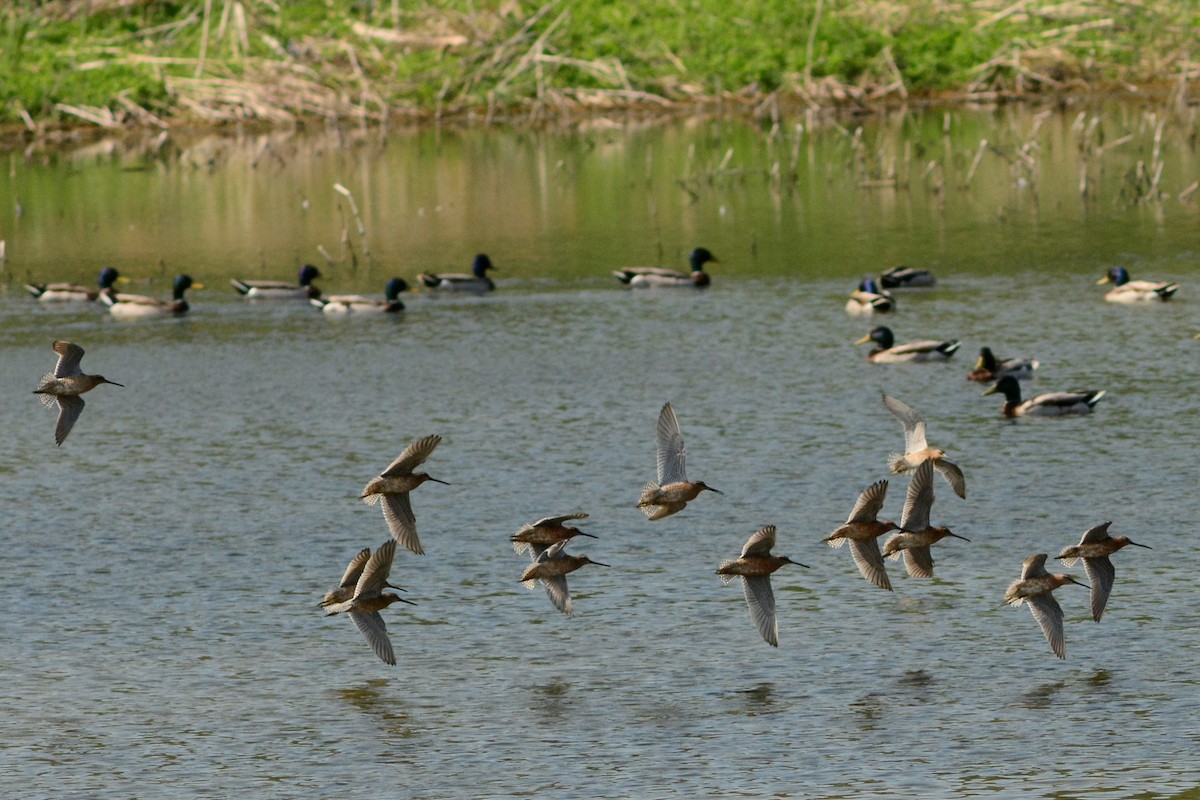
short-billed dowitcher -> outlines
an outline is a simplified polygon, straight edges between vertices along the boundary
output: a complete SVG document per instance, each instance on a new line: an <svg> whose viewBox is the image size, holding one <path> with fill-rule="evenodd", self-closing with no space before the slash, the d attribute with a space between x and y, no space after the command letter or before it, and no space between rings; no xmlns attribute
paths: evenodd
<svg viewBox="0 0 1200 800"><path fill-rule="evenodd" d="M1004 376L981 395L985 396L996 393L1004 393L1005 401L1002 411L1002 416L1010 418L1021 416L1057 416L1077 414L1088 414L1105 394L1104 390L1095 390L1049 393L1039 395L1022 403L1019 383L1014 376Z"/></svg>
<svg viewBox="0 0 1200 800"><path fill-rule="evenodd" d="M656 429L657 451L657 483L649 483L643 488L638 506L650 520L658 520L681 510L702 491L711 491L719 494L723 493L701 481L687 481L685 466L685 448L678 421L671 403L667 402L661 410Z"/></svg>
<svg viewBox="0 0 1200 800"><path fill-rule="evenodd" d="M33 297L41 302L88 302L97 300L101 294L111 290L120 277L117 269L110 267L105 267L99 272L98 287L91 287L67 283L26 284L25 288Z"/></svg>
<svg viewBox="0 0 1200 800"><path fill-rule="evenodd" d="M351 597L347 600L325 606L328 615L346 612L370 645L373 651L381 660L390 665L395 665L396 661L392 645L388 636L385 622L378 612L395 602L403 602L416 605L396 595L384 593L395 552L395 541L389 540L376 549L366 561Z"/></svg>
<svg viewBox="0 0 1200 800"><path fill-rule="evenodd" d="M363 548L349 563L338 586L326 592L318 607L324 608L350 600L354 596L358 582L371 555L371 548ZM383 587L404 591L401 587L393 585L385 581Z"/></svg>
<svg viewBox="0 0 1200 800"><path fill-rule="evenodd" d="M575 527L563 524L568 521L586 519L589 515L584 512L543 518L531 524L526 524L510 539L514 549L518 554L529 551L531 560L536 560L539 555L549 547L560 541L567 540L579 535L596 538L593 534L582 531Z"/></svg>
<svg viewBox="0 0 1200 800"><path fill-rule="evenodd" d="M495 284L487 274L488 271L497 269L486 254L477 254L474 259L472 266L472 274L450 273L422 273L417 276L418 282L428 289L444 291L487 292L495 290Z"/></svg>
<svg viewBox="0 0 1200 800"><path fill-rule="evenodd" d="M687 272L657 267L638 267L616 270L612 273L621 282L633 288L668 288L707 287L710 283L710 276L703 270L706 263L720 263L718 259L706 248L700 247L693 250L689 255L691 270Z"/></svg>
<svg viewBox="0 0 1200 800"><path fill-rule="evenodd" d="M892 330L885 326L878 326L869 333L855 342L856 345L873 342L879 345L868 353L868 361L875 363L899 363L945 361L952 357L960 346L959 340L925 340L896 345Z"/></svg>
<svg viewBox="0 0 1200 800"><path fill-rule="evenodd" d="M1110 537L1108 531L1111 520L1088 530L1084 533L1078 545L1064 548L1057 557L1068 567L1074 565L1076 559L1082 559L1085 570L1091 583L1090 595L1092 612L1095 621L1099 622L1104 611L1115 580L1115 570L1109 558L1110 555L1128 545L1151 549L1149 546L1137 543L1122 535Z"/></svg>
<svg viewBox="0 0 1200 800"><path fill-rule="evenodd" d="M934 564L929 546L948 536L970 541L964 537L954 533L944 526L930 526L930 511L934 501L933 484L933 462L927 459L915 470L910 480L900 526L901 532L890 537L885 544L882 556L896 560L903 554L907 572L913 578L932 578Z"/></svg>
<svg viewBox="0 0 1200 800"><path fill-rule="evenodd" d="M238 293L249 299L298 300L320 297L321 291L312 282L321 275L319 269L311 264L305 264L299 269L298 284L291 284L285 281L231 279L231 283Z"/></svg>
<svg viewBox="0 0 1200 800"><path fill-rule="evenodd" d="M572 614L572 601L565 576L570 573L588 564L608 567L610 565L594 561L585 555L572 556L561 552L569 540L563 539L543 550L523 572L520 582L530 589L534 588L536 582L540 581L551 601L560 612L568 615Z"/></svg>
<svg viewBox="0 0 1200 800"><path fill-rule="evenodd" d="M885 289L900 288L918 288L931 287L936 284L936 278L930 271L900 265L885 270L880 276L880 282Z"/></svg>
<svg viewBox="0 0 1200 800"><path fill-rule="evenodd" d="M415 519L408 494L427 480L445 484L447 483L425 473L412 471L427 459L441 441L441 436L431 435L414 441L377 477L371 480L364 488L360 496L368 504L380 503L390 531L395 540L414 553L424 554L417 533Z"/></svg>
<svg viewBox="0 0 1200 800"><path fill-rule="evenodd" d="M876 520L884 502L888 486L888 480L881 480L867 487L860 495L845 524L836 529L825 541L836 549L848 541L855 562L862 576L879 587L891 591L892 587L884 565L878 542L878 537L899 527L891 520Z"/></svg>
<svg viewBox="0 0 1200 800"><path fill-rule="evenodd" d="M1000 379L1006 376L1011 376L1019 380L1032 377L1033 371L1039 367L1039 363L1036 359L1020 358L998 359L990 348L982 347L975 368L968 373L967 380L976 382L985 383Z"/></svg>
<svg viewBox="0 0 1200 800"><path fill-rule="evenodd" d="M108 384L125 388L122 384L112 382L99 375L87 375L82 373L80 363L85 351L80 346L64 340L53 342L52 348L59 356L54 372L44 374L33 393L40 395L41 402L48 407L57 402L59 411L55 432L55 443L61 445L75 424L85 406L85 401L79 396L102 384Z"/></svg>
<svg viewBox="0 0 1200 800"><path fill-rule="evenodd" d="M1068 582L1087 587L1066 574L1050 574L1045 569L1046 554L1036 554L1030 556L1024 561L1021 578L1008 586L1003 603L1017 607L1026 602L1033 616L1040 626L1047 641L1056 655L1061 659L1065 659L1065 645L1063 633L1063 611L1052 595L1052 591Z"/></svg>
<svg viewBox="0 0 1200 800"><path fill-rule="evenodd" d="M99 298L108 306L111 316L121 319L138 319L169 316L181 316L189 310L189 305L183 295L189 288L202 289L204 285L194 282L189 275L177 275L173 282L173 295L171 300L164 300L148 296L127 294L103 293Z"/></svg>
<svg viewBox="0 0 1200 800"><path fill-rule="evenodd" d="M807 568L807 566L783 556L777 556L770 553L776 542L776 526L765 526L750 536L743 547L739 559L722 561L716 572L721 577L724 584L728 584L736 575L742 578L745 598L753 621L759 633L769 645L778 647L778 624L775 601L769 576L785 564L792 564Z"/></svg>
<svg viewBox="0 0 1200 800"><path fill-rule="evenodd" d="M385 287L383 299L359 295L332 295L310 300L311 304L319 308L326 314L333 315L358 314L394 314L404 310L405 306L399 298L400 293L408 290L408 284L401 278L396 277L389 280Z"/></svg>
<svg viewBox="0 0 1200 800"><path fill-rule="evenodd" d="M905 452L901 454L894 454L889 457L889 467L893 473L900 474L911 472L928 459L950 485L957 495L965 499L966 495L965 478L960 468L953 462L946 458L944 449L930 447L926 440L926 422L916 411L903 402L882 392L883 405L903 424L905 440Z"/></svg>
<svg viewBox="0 0 1200 800"><path fill-rule="evenodd" d="M1124 303L1135 303L1170 300L1179 288L1179 284L1171 282L1159 282L1144 280L1131 281L1127 270L1122 267L1113 267L1108 270L1105 276L1098 280L1097 284L1113 284L1113 288L1105 294L1104 299L1109 302Z"/></svg>

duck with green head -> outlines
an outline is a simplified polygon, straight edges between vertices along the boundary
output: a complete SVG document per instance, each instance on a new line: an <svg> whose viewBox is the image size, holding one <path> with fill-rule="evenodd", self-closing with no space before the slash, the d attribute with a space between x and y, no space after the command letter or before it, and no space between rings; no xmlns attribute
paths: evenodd
<svg viewBox="0 0 1200 800"><path fill-rule="evenodd" d="M311 299L309 303L319 308L326 314L333 315L395 314L404 310L405 306L399 298L400 294L408 289L408 284L401 278L396 277L389 280L385 287L383 299L359 295L333 295Z"/></svg>
<svg viewBox="0 0 1200 800"><path fill-rule="evenodd" d="M98 287L91 287L67 283L25 284L25 289L38 301L47 303L70 302L91 302L99 299L102 294L112 292L116 283L127 279L120 278L118 270L112 267L105 267L99 272Z"/></svg>
<svg viewBox="0 0 1200 800"><path fill-rule="evenodd" d="M1108 270L1105 276L1098 280L1096 284L1114 284L1104 297L1107 302L1126 303L1135 303L1159 301L1165 302L1171 299L1179 288L1179 284L1171 282L1157 282L1145 280L1131 280L1128 271L1122 267L1113 267Z"/></svg>
<svg viewBox="0 0 1200 800"><path fill-rule="evenodd" d="M112 316L119 319L141 319L172 316L181 316L187 313L190 307L183 295L189 288L202 289L204 285L193 281L191 277L183 273L174 278L172 299L165 300L149 296L105 293L101 295L101 300L107 305Z"/></svg>
<svg viewBox="0 0 1200 800"><path fill-rule="evenodd" d="M495 290L495 284L486 272L497 269L486 254L478 254L474 259L472 266L472 274L450 273L422 273L417 276L417 281L426 288L437 291L466 292L484 293Z"/></svg>
<svg viewBox="0 0 1200 800"><path fill-rule="evenodd" d="M850 295L845 308L846 312L852 315L860 316L891 312L895 310L895 301L890 292L880 288L874 279L869 278L862 281L857 289Z"/></svg>
<svg viewBox="0 0 1200 800"><path fill-rule="evenodd" d="M298 277L298 284L291 284L285 281L237 279L231 279L231 283L240 295L252 300L286 300L309 299L319 297L322 291L311 283L321 275L318 268L311 264L306 264L301 267Z"/></svg>
<svg viewBox="0 0 1200 800"><path fill-rule="evenodd" d="M998 359L987 346L980 349L980 356L974 369L968 373L967 380L984 383L993 381L1007 376L1011 376L1017 379L1026 379L1031 377L1034 371L1039 367L1039 363L1036 359L1020 358Z"/></svg>
<svg viewBox="0 0 1200 800"><path fill-rule="evenodd" d="M1048 393L1039 395L1029 400L1022 401L1019 381L1010 375L1002 378L995 384L984 392L982 396L1000 393L1004 395L1006 400L1002 409L1002 416L1011 418L1022 416L1059 416L1077 414L1088 414L1105 394L1105 390L1094 390Z"/></svg>
<svg viewBox="0 0 1200 800"><path fill-rule="evenodd" d="M704 264L720 262L707 248L697 247L689 254L690 272L654 267L632 267L613 271L613 275L622 283L634 288L703 288L710 285L710 276L704 271Z"/></svg>
<svg viewBox="0 0 1200 800"><path fill-rule="evenodd" d="M878 345L868 353L868 361L875 363L917 363L945 361L952 357L960 346L959 340L925 340L896 345L892 330L885 326L878 326L865 336L854 342L855 345L873 342Z"/></svg>

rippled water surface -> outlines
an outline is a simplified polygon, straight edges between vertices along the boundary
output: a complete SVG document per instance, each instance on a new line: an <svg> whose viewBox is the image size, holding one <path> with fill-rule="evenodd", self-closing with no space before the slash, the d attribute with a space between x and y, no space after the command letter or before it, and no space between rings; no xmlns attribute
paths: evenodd
<svg viewBox="0 0 1200 800"><path fill-rule="evenodd" d="M7 296L0 297L0 403L5 615L0 616L3 784L32 797L304 796L799 797L1195 797L1200 788L1198 555L1193 545L1197 397L1195 208L1171 198L1149 207L1107 195L1083 206L1071 192L1044 187L1037 211L989 164L996 186L938 207L926 190L854 190L852 173L808 179L776 196L752 176L680 192L684 167L646 166L645 147L673 137L713 164L758 136L733 127L584 136L576 143L464 134L458 185L438 175L442 213L411 174L444 168L436 147L405 141L361 157L361 166L415 165L353 184L368 231L368 259L343 206L360 265L321 262L327 289L371 289L389 274L456 266L483 249L501 266L498 292L484 297L409 296L401 318L331 320L302 304L245 304L225 284L234 273L283 275L338 244L332 204L319 230L285 200L276 213L258 199L261 231L216 231L246 196L203 193L257 179L244 164L217 163L209 173L176 161L128 173L112 163L12 163ZM936 580L912 581L889 562L895 593L877 590L858 575L848 552L821 544L902 443L901 428L879 402L880 389L905 399L929 418L930 436L964 467L970 498L962 502L937 478L933 519L972 539L935 545ZM425 467L452 485L426 484L412 495L426 557L398 552L392 576L418 605L385 610L399 665L379 663L348 619L323 617L315 605L357 550L386 541L382 516L355 496L411 440L431 432L445 438ZM1116 532L1155 548L1116 554L1117 582L1102 624L1090 620L1086 589L1062 587L1068 660L1055 659L1028 611L999 607L1025 556L1074 544L1083 530L1110 518ZM872 325L843 312L844 297L864 272L902 259L938 271L937 288L904 294L890 322L900 340L961 337L960 354L948 365L872 366L852 343ZM166 293L165 276L183 267L208 284L184 319L122 325L98 309L42 309L19 288L26 277L91 279L100 263L114 263L145 290ZM1028 392L1101 387L1109 392L1091 417L1009 422L965 375L981 345L1043 362ZM572 550L613 565L574 572L572 618L516 582L526 562L507 541L523 522L579 509L591 515ZM769 648L754 631L738 585L723 586L713 571L761 525L779 526L777 551L811 566L775 573L781 647ZM675 404L688 446L688 476L719 487L668 519L648 523L634 507L641 484L653 479L655 417L666 399ZM66 444L53 446L53 416L28 393L53 362L56 337L85 346L84 367L128 386L97 388ZM607 276L609 268L657 256L674 265L692 244L706 244L722 258L709 291L628 292ZM212 206L212 216L149 218L102 202L45 218L69 182L118 185L170 208ZM1106 305L1094 281L1112 263L1185 285L1175 303L1146 309ZM334 148L298 172L279 166L262 191L326 196L342 157ZM573 181L553 179L526 200L522 164L563 171L561 152L582 152ZM1170 151L1177 191L1196 178L1187 147ZM627 163L604 179L591 160L607 149ZM906 478L894 477L884 515L899 518ZM210 247L176 238L191 225L212 226ZM518 192L507 234L500 185ZM956 172L961 183L977 140L966 139ZM121 257L118 228L140 255ZM488 207L463 213L483 186ZM846 147L831 132L814 149ZM400 220L389 233L385 200Z"/></svg>

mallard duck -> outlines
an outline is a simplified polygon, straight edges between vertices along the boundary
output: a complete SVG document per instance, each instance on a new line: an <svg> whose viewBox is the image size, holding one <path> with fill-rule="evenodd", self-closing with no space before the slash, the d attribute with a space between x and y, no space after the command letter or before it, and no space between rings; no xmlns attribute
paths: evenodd
<svg viewBox="0 0 1200 800"><path fill-rule="evenodd" d="M30 284L25 285L26 290L36 299L41 302L89 302L97 300L102 293L106 293L112 290L114 285L119 279L119 272L114 267L105 267L99 272L98 288L66 283Z"/></svg>
<svg viewBox="0 0 1200 800"><path fill-rule="evenodd" d="M176 276L173 282L173 300L164 300L153 297L137 295L105 293L101 295L101 299L109 308L110 313L115 317L121 319L133 319L184 315L190 308L184 297L184 293L190 288L203 289L203 284L193 282L191 277L185 274Z"/></svg>
<svg viewBox="0 0 1200 800"><path fill-rule="evenodd" d="M1143 280L1131 281L1127 271L1122 267L1114 267L1109 269L1106 275L1097 281L1097 284L1115 284L1105 295L1104 299L1109 302L1132 303L1169 300L1179 288L1179 284L1168 282L1155 282Z"/></svg>
<svg viewBox="0 0 1200 800"><path fill-rule="evenodd" d="M890 292L880 289L877 283L869 278L862 281L857 289L850 295L845 308L846 312L853 315L869 315L877 313L886 313L895 310L895 302Z"/></svg>
<svg viewBox="0 0 1200 800"><path fill-rule="evenodd" d="M1015 377L1005 376L984 392L983 396L998 393L1005 394L1006 401L1001 412L1004 417L1032 416L1054 416L1090 413L1093 407L1105 394L1105 390L1050 393L1039 395L1022 403L1019 383Z"/></svg>
<svg viewBox="0 0 1200 800"><path fill-rule="evenodd" d="M57 403L59 410L55 433L55 444L61 445L74 426L85 406L85 402L80 396L99 385L108 384L125 388L122 384L110 381L102 376L82 374L81 361L84 354L83 348L68 341L60 340L53 343L52 348L59 356L54 371L44 375L34 393L39 395L43 404L49 407Z"/></svg>
<svg viewBox="0 0 1200 800"><path fill-rule="evenodd" d="M231 279L231 283L238 292L249 299L312 299L320 296L320 289L312 285L312 281L321 276L318 268L310 264L306 264L299 270L298 285L290 284L284 281Z"/></svg>
<svg viewBox="0 0 1200 800"><path fill-rule="evenodd" d="M423 273L417 276L417 280L427 288L440 291L488 292L495 289L495 283L486 275L487 271L497 269L486 254L478 254L473 262L471 275L455 273Z"/></svg>
<svg viewBox="0 0 1200 800"><path fill-rule="evenodd" d="M1094 621L1099 622L1105 608L1115 580L1115 570L1109 556L1128 545L1149 549L1150 546L1137 543L1122 535L1110 537L1108 531L1111 520L1088 530L1084 533L1079 544L1063 549L1057 557L1068 567L1073 566L1076 560L1082 558L1086 572L1091 582L1091 604Z"/></svg>
<svg viewBox="0 0 1200 800"><path fill-rule="evenodd" d="M976 382L987 383L1007 376L1011 376L1018 379L1025 379L1031 377L1034 370L1039 367L1039 363L1036 359L1023 358L997 359L988 346L980 349L980 357L974 369L968 373L967 380Z"/></svg>
<svg viewBox="0 0 1200 800"><path fill-rule="evenodd" d="M636 267L612 271L618 280L632 288L680 288L693 287L702 288L710 285L710 277L704 270L704 265L710 262L719 263L719 261L707 248L699 247L690 252L689 259L692 270L688 272L655 267Z"/></svg>
<svg viewBox="0 0 1200 800"><path fill-rule="evenodd" d="M326 297L311 298L310 303L329 315L348 314L363 314L396 313L404 310L405 306L399 299L399 294L409 287L402 278L391 278L385 286L385 299L381 299L358 295L333 295Z"/></svg>
<svg viewBox="0 0 1200 800"><path fill-rule="evenodd" d="M887 326L878 326L865 336L855 342L856 345L874 341L879 346L868 352L868 361L875 363L895 363L945 361L952 357L960 346L959 340L949 340L945 341L927 340L895 345L892 331Z"/></svg>
<svg viewBox="0 0 1200 800"><path fill-rule="evenodd" d="M895 266L880 274L880 281L883 287L888 289L895 288L906 288L929 287L936 285L936 278L932 273L926 270L916 269L905 266Z"/></svg>

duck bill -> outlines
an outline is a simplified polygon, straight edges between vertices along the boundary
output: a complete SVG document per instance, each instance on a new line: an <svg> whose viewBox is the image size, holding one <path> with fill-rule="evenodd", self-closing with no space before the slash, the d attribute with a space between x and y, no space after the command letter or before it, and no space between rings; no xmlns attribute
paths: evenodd
<svg viewBox="0 0 1200 800"><path fill-rule="evenodd" d="M986 396L994 394L1000 392L998 383L990 387L981 394L981 396Z"/></svg>
<svg viewBox="0 0 1200 800"><path fill-rule="evenodd" d="M868 343L872 341L871 336L868 334L857 340L852 344L857 345Z"/></svg>
<svg viewBox="0 0 1200 800"><path fill-rule="evenodd" d="M1107 284L1112 282L1110 277L1106 274L1105 276L1096 281L1096 285L1102 285Z"/></svg>

